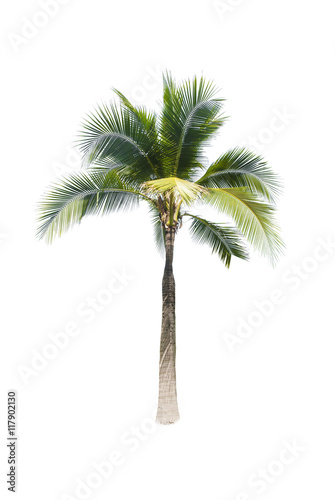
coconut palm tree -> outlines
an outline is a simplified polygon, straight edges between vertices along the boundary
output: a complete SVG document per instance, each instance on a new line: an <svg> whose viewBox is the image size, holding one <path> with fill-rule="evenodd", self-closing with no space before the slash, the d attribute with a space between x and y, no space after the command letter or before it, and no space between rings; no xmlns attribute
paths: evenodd
<svg viewBox="0 0 335 500"><path fill-rule="evenodd" d="M282 244L274 218L276 196L281 188L277 177L260 156L242 148L235 148L224 153L207 168L204 167L204 149L226 120L222 113L223 99L216 97L217 91L212 82L195 77L178 84L167 72L163 77L163 101L159 115L134 105L120 92L113 88L118 100L98 107L85 120L78 140L83 156L83 169L52 185L39 203L39 221L38 236L51 241L88 215L105 215L115 211L133 209L141 202L147 202L150 211L157 245L165 252L165 265L162 284L162 317L159 374L159 395L157 421L168 425L179 419L177 399L175 362L176 354L175 283L173 272L173 259L175 238L184 221L188 219L190 233L195 242L208 245L225 266L229 268L232 256L247 260L249 255L248 246L253 247L274 262L281 251ZM213 222L198 214L201 204L213 207L229 221Z"/></svg>

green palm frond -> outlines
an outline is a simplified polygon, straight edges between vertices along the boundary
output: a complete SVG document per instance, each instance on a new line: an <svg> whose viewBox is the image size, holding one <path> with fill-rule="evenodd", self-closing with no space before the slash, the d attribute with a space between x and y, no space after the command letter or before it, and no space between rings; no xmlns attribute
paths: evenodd
<svg viewBox="0 0 335 500"><path fill-rule="evenodd" d="M60 236L75 224L80 222L83 217L90 214L103 215L107 214L113 211L128 210L137 206L140 199L145 199L150 202L151 200L143 194L135 191L124 183L115 171L107 173L96 172L92 170L88 170L73 174L56 184L50 187L48 192L44 196L38 207L38 218L39 226L37 232L39 238L45 237L48 242L52 242L56 236Z"/></svg>
<svg viewBox="0 0 335 500"><path fill-rule="evenodd" d="M205 188L193 182L182 179L175 177L169 177L161 179L157 179L147 182L143 185L147 192L156 195L163 194L169 192L174 194L176 199L181 199L185 204L189 205L199 198L203 193L207 191Z"/></svg>
<svg viewBox="0 0 335 500"><path fill-rule="evenodd" d="M108 169L108 167L112 168L127 169L128 175L143 181L157 176L157 171L156 158L154 153L157 148L154 135L150 135L140 120L134 118L134 113L124 106L118 109L113 102L109 105L103 105L98 107L95 112L90 114L84 122L78 143L80 149L84 156L84 165L101 166Z"/></svg>
<svg viewBox="0 0 335 500"><path fill-rule="evenodd" d="M247 250L243 244L241 235L237 229L230 226L211 222L201 217L186 213L184 216L187 216L193 219L191 224L190 231L192 237L195 242L202 244L206 244L211 248L212 252L217 254L223 263L229 268L232 256L234 256L246 260L249 258Z"/></svg>
<svg viewBox="0 0 335 500"><path fill-rule="evenodd" d="M125 108L132 118L147 135L150 142L150 149L148 153L151 161L155 168L155 170L158 176L163 176L162 168L162 159L161 150L157 125L157 118L156 113L150 112L144 107L135 106L117 89L113 88L113 90L120 100L121 105Z"/></svg>
<svg viewBox="0 0 335 500"><path fill-rule="evenodd" d="M140 123L143 128L150 137L151 134L153 138L157 140L158 136L158 133L156 128L157 118L155 113L147 111L145 107L139 107L135 106L128 100L126 96L117 89L113 88L113 92L117 95L121 103L124 107L130 111L134 119Z"/></svg>
<svg viewBox="0 0 335 500"><path fill-rule="evenodd" d="M224 154L210 166L206 172L197 182L204 187L215 188L227 188L248 187L251 192L261 196L269 201L273 201L276 196L281 192L281 185L277 175L268 167L264 159L260 156L255 155L254 153L243 148L234 148Z"/></svg>
<svg viewBox="0 0 335 500"><path fill-rule="evenodd" d="M212 82L208 82L203 78L183 81L182 85L177 85L170 75L166 73L164 80L163 107L160 124L160 132L162 148L164 152L165 168L165 176L177 176L186 179L192 179L194 173L203 162L203 149L207 144L208 139L218 130L224 120L221 114L223 99L215 98L216 89Z"/></svg>
<svg viewBox="0 0 335 500"><path fill-rule="evenodd" d="M219 212L224 213L231 217L238 228L244 236L254 248L262 254L268 256L272 263L276 261L280 254L283 248L283 243L279 235L278 227L274 219L274 207L264 202L259 201L258 197L243 188L211 189L203 195L203 201L216 208Z"/></svg>

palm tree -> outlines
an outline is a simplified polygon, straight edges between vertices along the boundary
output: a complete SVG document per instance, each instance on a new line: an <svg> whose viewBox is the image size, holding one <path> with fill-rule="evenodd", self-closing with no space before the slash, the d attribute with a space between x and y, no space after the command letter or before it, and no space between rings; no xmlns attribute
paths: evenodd
<svg viewBox="0 0 335 500"><path fill-rule="evenodd" d="M280 190L278 179L260 156L242 148L235 148L223 154L206 169L204 165L204 149L226 119L222 113L223 99L216 97L217 91L212 82L194 77L179 84L167 72L163 77L163 101L160 115L132 105L122 93L113 89L119 101L99 106L85 120L78 140L83 156L83 170L72 174L51 186L40 203L38 236L46 238L49 242L89 214L104 215L115 211L133 209L142 200L149 205L157 245L165 252L165 265L162 284L162 317L159 374L159 395L157 422L169 424L179 420L177 399L175 362L176 352L175 285L173 270L173 257L175 236L185 220L190 220L190 233L195 242L207 244L226 266L230 266L232 256L247 260L249 255L246 242L274 262L281 251L282 244L274 218L276 196ZM228 223L212 222L197 214L201 203L213 207L228 218Z"/></svg>

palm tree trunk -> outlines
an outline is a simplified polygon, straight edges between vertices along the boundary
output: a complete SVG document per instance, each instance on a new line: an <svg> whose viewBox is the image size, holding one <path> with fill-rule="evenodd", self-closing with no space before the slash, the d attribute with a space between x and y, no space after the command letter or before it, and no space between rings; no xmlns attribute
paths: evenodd
<svg viewBox="0 0 335 500"><path fill-rule="evenodd" d="M156 421L162 424L170 424L179 420L179 414L177 400L175 359L176 357L176 335L175 312L175 284L172 265L173 261L174 240L176 231L175 227L169 227L166 229L165 240L166 258L162 286L162 322L160 352L159 379L159 394L158 407Z"/></svg>

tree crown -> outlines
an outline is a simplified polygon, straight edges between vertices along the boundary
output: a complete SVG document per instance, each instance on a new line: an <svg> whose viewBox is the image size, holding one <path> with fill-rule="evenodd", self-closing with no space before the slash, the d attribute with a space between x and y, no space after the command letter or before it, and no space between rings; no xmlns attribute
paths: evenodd
<svg viewBox="0 0 335 500"><path fill-rule="evenodd" d="M204 152L210 141L226 120L222 112L224 100L216 96L217 90L211 81L195 77L178 84L167 72L163 77L163 100L160 115L132 104L120 91L113 89L119 103L112 102L98 107L84 120L78 142L83 156L83 169L52 185L44 195L38 207L39 217L38 237L51 241L90 214L103 215L115 211L135 208L141 200L148 203L151 211L157 245L164 248L165 232L168 227L180 228L184 218L191 220L190 233L195 242L208 244L214 253L229 267L232 255L247 260L249 255L246 242L275 262L283 247L274 217L275 203L281 187L278 178L262 157L243 148L234 148L223 154L208 167L204 168ZM213 207L221 214L225 214L233 223L216 223L190 212L199 202Z"/></svg>

